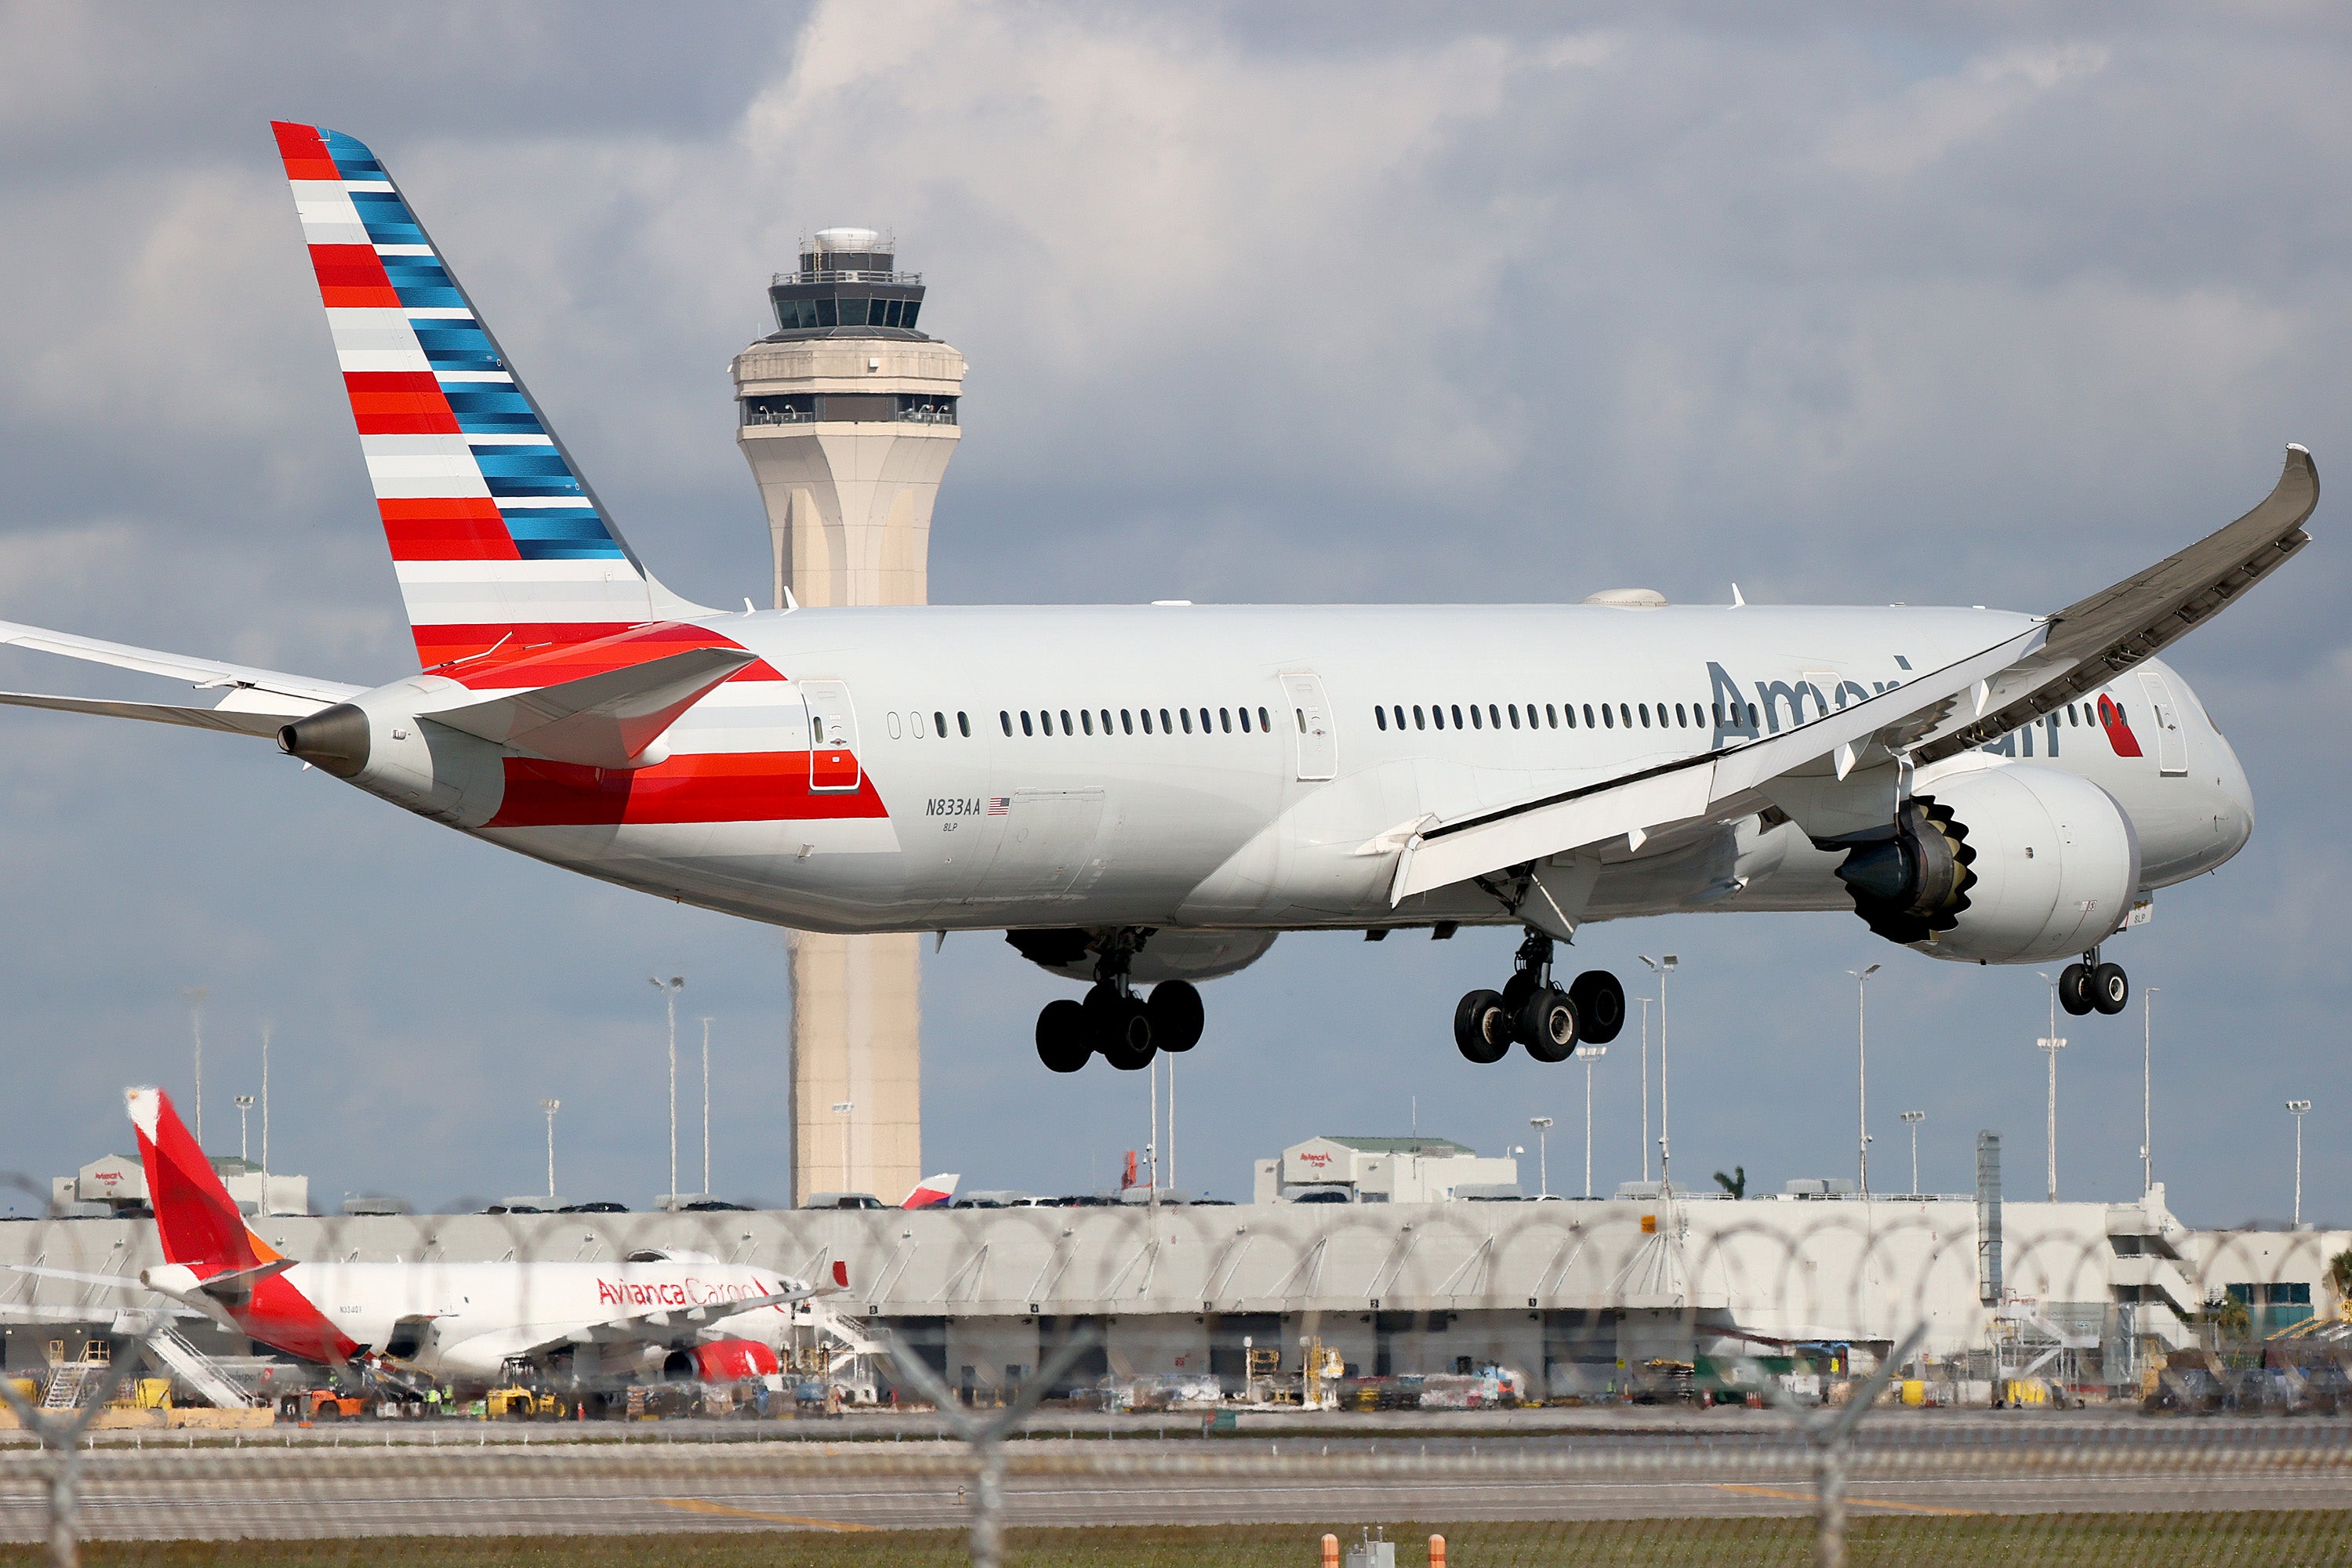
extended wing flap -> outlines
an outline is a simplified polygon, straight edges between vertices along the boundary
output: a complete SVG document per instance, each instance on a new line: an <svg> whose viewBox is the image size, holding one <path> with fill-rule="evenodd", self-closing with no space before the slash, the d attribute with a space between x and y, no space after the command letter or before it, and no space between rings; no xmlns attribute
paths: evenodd
<svg viewBox="0 0 2352 1568"><path fill-rule="evenodd" d="M424 714L433 721L544 758L601 767L625 768L642 765L646 750L688 708L755 660L757 656L737 647L692 648L589 677Z"/></svg>

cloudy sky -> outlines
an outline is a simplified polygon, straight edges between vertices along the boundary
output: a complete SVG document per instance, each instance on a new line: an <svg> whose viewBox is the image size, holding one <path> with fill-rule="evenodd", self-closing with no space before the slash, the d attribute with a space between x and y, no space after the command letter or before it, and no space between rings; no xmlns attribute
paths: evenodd
<svg viewBox="0 0 2352 1568"><path fill-rule="evenodd" d="M728 358L765 329L763 282L817 226L884 226L932 287L924 325L968 354L964 438L935 520L932 593L951 602L1559 600L1637 584L1677 598L2063 605L2234 517L2272 485L2284 441L2306 443L2331 485L2352 479L2352 22L2327 5L2037 5L1791 6L1767 27L1741 5L1127 8L1024 5L203 7L0 7L0 616L373 684L415 665L267 120L318 121L367 140L394 170L643 554L688 596L730 604L767 582L761 510L731 435ZM782 933L601 887L460 838L234 738L16 711L0 717L0 1040L15 1102L0 1164L39 1180L124 1144L120 1087L190 1081L188 987L205 986L211 1144L234 1148L232 1094L257 1087L261 1028L275 1026L273 1166L310 1173L317 1199L384 1189L428 1203L530 1189L541 1180L540 1098L561 1095L565 1191L643 1204L662 1186L661 1015L646 973L686 973L686 1016L715 1019L717 1188L777 1198L789 1171ZM2109 949L2155 997L2157 1173L2194 1221L2284 1215L2292 1195L2288 1096L2314 1100L2305 1211L2352 1218L2342 892L2352 881L2341 802L2352 658L2340 502L2323 500L2311 551L2174 657L2245 759L2261 818L2250 849ZM1896 1110L1924 1109L1923 1184L1966 1191L1978 1128L2006 1132L2013 1193L2039 1187L2045 990L2033 973L1944 966L1882 944L1848 917L1714 917L1591 929L1585 960L1640 974L1635 952L1679 952L1672 1037L1678 1173L1744 1165L1754 1186L1852 1170L1853 990L1845 972L1874 960L1872 1093L1880 1183L1909 1175ZM1435 942L1294 936L1210 994L1211 1037L1181 1064L1178 1181L1239 1195L1252 1157L1326 1131L1433 1131L1495 1150L1550 1114L1553 1187L1581 1186L1582 1070L1462 1063L1447 1037L1453 998L1507 972L1510 936ZM927 1163L978 1185L1087 1190L1147 1134L1139 1077L1044 1074L1027 1040L1034 1008L1066 987L969 934L927 967ZM2140 1007L2070 1024L2061 1084L2065 1194L2126 1198L2137 1183ZM1640 1174L1633 1033L1595 1070L1596 1181ZM172 700L138 678L9 653L0 683Z"/></svg>

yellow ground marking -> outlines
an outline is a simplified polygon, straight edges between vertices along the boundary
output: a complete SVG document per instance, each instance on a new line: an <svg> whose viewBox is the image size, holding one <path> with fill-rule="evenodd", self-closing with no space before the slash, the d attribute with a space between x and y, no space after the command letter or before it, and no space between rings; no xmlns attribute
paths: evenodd
<svg viewBox="0 0 2352 1568"><path fill-rule="evenodd" d="M820 1518L754 1510L710 1500L692 1499L656 1499L662 1505L687 1511L804 1527L840 1532L864 1532L879 1531L881 1527Z"/></svg>
<svg viewBox="0 0 2352 1568"><path fill-rule="evenodd" d="M1848 1496L1847 1506L1885 1509L1939 1515L1974 1517L1981 1511L1977 1510L1889 1500L1870 1500ZM1811 1504L1817 1500L1815 1494L1748 1485L1717 1483L1718 1489Z"/></svg>

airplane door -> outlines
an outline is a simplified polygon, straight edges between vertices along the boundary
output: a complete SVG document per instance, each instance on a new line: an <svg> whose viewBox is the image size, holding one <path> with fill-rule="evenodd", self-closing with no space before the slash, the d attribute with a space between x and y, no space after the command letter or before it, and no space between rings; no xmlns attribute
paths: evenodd
<svg viewBox="0 0 2352 1568"><path fill-rule="evenodd" d="M810 787L813 792L850 792L857 789L862 776L856 752L857 738L854 708L845 682L814 679L798 683L808 715L810 730Z"/></svg>
<svg viewBox="0 0 2352 1568"><path fill-rule="evenodd" d="M1297 748L1297 778L1305 782L1334 779L1337 769L1337 741L1329 708L1319 676L1309 672L1283 675L1282 679L1292 713Z"/></svg>
<svg viewBox="0 0 2352 1568"><path fill-rule="evenodd" d="M2179 700L2167 680L2156 671L2145 669L2141 672L2143 684L2150 702L2157 736L2159 773L2163 776L2186 776L2188 770L2188 751Z"/></svg>

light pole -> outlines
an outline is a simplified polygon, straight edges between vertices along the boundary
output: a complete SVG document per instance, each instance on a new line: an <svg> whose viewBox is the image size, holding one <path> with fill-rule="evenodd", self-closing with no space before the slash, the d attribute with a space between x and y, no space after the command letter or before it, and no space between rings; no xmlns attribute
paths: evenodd
<svg viewBox="0 0 2352 1568"><path fill-rule="evenodd" d="M831 1108L834 1113L843 1118L843 1138L841 1160L842 1169L841 1189L845 1194L849 1190L850 1170L850 1119L856 1109L854 1101L834 1102Z"/></svg>
<svg viewBox="0 0 2352 1568"><path fill-rule="evenodd" d="M1669 1031L1666 997L1667 977L1678 966L1678 954L1668 953L1654 961L1643 954L1640 959L1657 976L1659 990L1660 1125L1659 1129L1660 1182L1663 1194L1671 1196L1670 1157L1670 1085L1668 1047Z"/></svg>
<svg viewBox="0 0 2352 1568"><path fill-rule="evenodd" d="M1873 963L1862 971L1848 971L1857 981L1858 1112L1859 1191L1865 1200L1869 1195L1867 1159L1870 1138L1867 1130L1866 1070L1866 981L1884 967L1881 963Z"/></svg>
<svg viewBox="0 0 2352 1568"><path fill-rule="evenodd" d="M2303 1121L2312 1104L2309 1099L2285 1100L2285 1108L2294 1117L2295 1133L2295 1154L2293 1228L2300 1229L2300 1204L2302 1183L2303 1152Z"/></svg>
<svg viewBox="0 0 2352 1568"><path fill-rule="evenodd" d="M1916 1197L1919 1194L1918 1173L1918 1129L1927 1113L1923 1110L1901 1111L1900 1118L1909 1128L1911 1138L1911 1163L1912 1168L1911 1194Z"/></svg>
<svg viewBox="0 0 2352 1568"><path fill-rule="evenodd" d="M273 1212L269 1206L269 1134L270 1123L269 1062L273 1026L266 1021L262 1027L260 1106L262 1125L261 1150L262 1199L260 1212L266 1215Z"/></svg>
<svg viewBox="0 0 2352 1568"><path fill-rule="evenodd" d="M562 1103L559 1099L542 1099L540 1103L545 1114L546 1131L547 1187L549 1198L552 1199L557 1194L554 1149L554 1122Z"/></svg>
<svg viewBox="0 0 2352 1568"><path fill-rule="evenodd" d="M1649 1057L1649 1026L1652 997L1638 998L1642 1012L1642 1020L1640 1069L1642 1105L1641 1109L1643 1183L1649 1183L1651 1143L1648 1060Z"/></svg>
<svg viewBox="0 0 2352 1568"><path fill-rule="evenodd" d="M2048 1095L2045 1132L2047 1153L2047 1202L2058 1202L2056 1144L2056 1054L2068 1044L2063 1037L2048 1037L2038 1039L2036 1044L2048 1057Z"/></svg>
<svg viewBox="0 0 2352 1568"><path fill-rule="evenodd" d="M1578 1053L1583 1057L1586 1074L1585 1097L1585 1131L1584 1196L1589 1199L1592 1197L1592 1070L1595 1059L1606 1055L1607 1047L1585 1047Z"/></svg>
<svg viewBox="0 0 2352 1568"><path fill-rule="evenodd" d="M2152 997L2161 987L2149 986L2143 989L2144 1016L2143 1093L2143 1140L2140 1151L2143 1162L2143 1194L2152 1190L2151 1069L2152 1058Z"/></svg>
<svg viewBox="0 0 2352 1568"><path fill-rule="evenodd" d="M707 1016L699 1019L702 1026L702 1178L700 1191L706 1198L711 1192L710 1101L710 1027L713 1018Z"/></svg>
<svg viewBox="0 0 2352 1568"><path fill-rule="evenodd" d="M256 1104L255 1096L240 1094L235 1097L235 1102L240 1113L240 1162L248 1159L247 1136L247 1113Z"/></svg>
<svg viewBox="0 0 2352 1568"><path fill-rule="evenodd" d="M673 975L666 981L657 976L649 977L649 983L665 994L667 1021L668 1131L668 1186L665 1205L674 1205L677 1190L677 1112L676 998L685 983L682 976Z"/></svg>
<svg viewBox="0 0 2352 1568"><path fill-rule="evenodd" d="M204 1125L202 1008L209 994L207 986L184 988L184 994L191 1005L194 1080L194 1136L200 1150L203 1144Z"/></svg>
<svg viewBox="0 0 2352 1568"><path fill-rule="evenodd" d="M1529 1118L1530 1125L1538 1132L1539 1174L1539 1195L1549 1197L1548 1174L1548 1131L1556 1120L1549 1115Z"/></svg>

